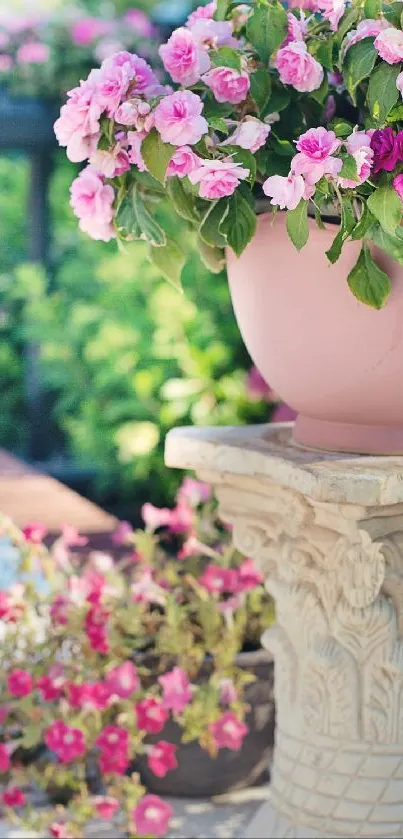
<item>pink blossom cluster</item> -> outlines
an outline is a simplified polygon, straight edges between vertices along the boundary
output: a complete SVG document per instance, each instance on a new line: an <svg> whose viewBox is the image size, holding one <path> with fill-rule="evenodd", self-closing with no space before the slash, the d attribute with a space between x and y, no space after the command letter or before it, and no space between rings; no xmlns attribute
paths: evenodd
<svg viewBox="0 0 403 839"><path fill-rule="evenodd" d="M263 580L263 576L256 568L253 559L249 558L244 560L238 568L227 568L210 563L200 577L199 582L209 593L218 595L227 594L240 595L252 590L257 586L261 584Z"/></svg>
<svg viewBox="0 0 403 839"><path fill-rule="evenodd" d="M328 20L333 31L337 30L340 20L346 9L346 0L288 0L288 7L296 9L294 8L304 9L315 13L320 12L324 18Z"/></svg>
<svg viewBox="0 0 403 839"><path fill-rule="evenodd" d="M268 178L263 185L263 189L266 195L272 198L271 203L281 209L295 210L301 199L308 200L314 194L316 185L323 177L331 179L344 188L352 188L368 179L373 165L374 155L370 135L365 132L354 132L343 142L337 138L334 132L321 127L310 129L300 136L296 143L297 153L292 160L290 174L286 177L274 175ZM340 151L343 143L348 153L354 158L357 169L357 175L355 180L339 177L343 163L340 157L335 156L336 152Z"/></svg>

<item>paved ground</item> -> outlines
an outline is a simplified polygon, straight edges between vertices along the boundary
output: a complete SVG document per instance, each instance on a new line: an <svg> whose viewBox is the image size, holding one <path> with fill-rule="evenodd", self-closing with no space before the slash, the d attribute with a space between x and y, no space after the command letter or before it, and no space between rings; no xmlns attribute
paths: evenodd
<svg viewBox="0 0 403 839"><path fill-rule="evenodd" d="M175 815L169 835L170 839L244 839L247 828L257 810L268 797L268 785L262 786L219 797L211 800L168 799L175 811ZM105 826L97 824L89 831L88 836L95 839L118 839L116 832ZM0 821L0 839L28 839L26 834L13 828L4 821Z"/></svg>

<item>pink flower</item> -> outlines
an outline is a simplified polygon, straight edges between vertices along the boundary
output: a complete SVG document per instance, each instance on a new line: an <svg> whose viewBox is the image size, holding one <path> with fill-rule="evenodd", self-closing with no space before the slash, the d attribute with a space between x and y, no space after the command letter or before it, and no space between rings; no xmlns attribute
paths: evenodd
<svg viewBox="0 0 403 839"><path fill-rule="evenodd" d="M28 42L21 45L18 50L16 57L17 63L21 65L30 64L44 64L50 59L50 49L46 44L34 41Z"/></svg>
<svg viewBox="0 0 403 839"><path fill-rule="evenodd" d="M331 155L340 147L341 141L337 139L334 131L329 131L324 127L310 129L300 136L296 144L298 151L303 153L312 160L319 162L326 160Z"/></svg>
<svg viewBox="0 0 403 839"><path fill-rule="evenodd" d="M249 176L249 171L229 157L223 160L201 160L198 168L188 175L192 184L200 183L199 191L200 197L213 200L233 194L240 182Z"/></svg>
<svg viewBox="0 0 403 839"><path fill-rule="evenodd" d="M135 665L130 660L113 668L106 673L106 681L111 694L117 696L122 699L127 699L135 692L139 689L140 683Z"/></svg>
<svg viewBox="0 0 403 839"><path fill-rule="evenodd" d="M161 740L150 748L148 755L148 764L150 769L156 776L161 778L165 777L168 772L177 768L178 766L178 762L176 758L176 753L177 747L173 744Z"/></svg>
<svg viewBox="0 0 403 839"><path fill-rule="evenodd" d="M403 72L401 72L397 77L396 82L396 86L400 93L403 98Z"/></svg>
<svg viewBox="0 0 403 839"><path fill-rule="evenodd" d="M129 764L129 734L127 730L115 725L108 725L103 730L96 740L96 744L102 753L99 760L101 771L107 775L112 773L122 775L125 773Z"/></svg>
<svg viewBox="0 0 403 839"><path fill-rule="evenodd" d="M190 30L197 44L205 49L216 48L225 45L233 46L234 47L239 46L239 42L232 37L232 23L228 21L218 21L210 19L200 19L191 26ZM207 70L210 65L210 61L208 61Z"/></svg>
<svg viewBox="0 0 403 839"><path fill-rule="evenodd" d="M133 533L133 528L131 524L127 521L121 521L112 536L112 542L117 545L124 545L130 544L130 540Z"/></svg>
<svg viewBox="0 0 403 839"><path fill-rule="evenodd" d="M206 503L211 498L212 490L210 485L188 476L186 476L183 481L179 489L177 497L179 504L188 504L192 507L196 507L202 503Z"/></svg>
<svg viewBox="0 0 403 839"><path fill-rule="evenodd" d="M112 222L114 214L113 205L115 197L115 193L112 186L105 184L103 180L92 166L87 166L73 182L70 189L71 199L70 203L76 215L80 221L80 228L94 239L108 241L113 238L115 234L112 226Z"/></svg>
<svg viewBox="0 0 403 839"><path fill-rule="evenodd" d="M163 837L167 833L169 822L173 815L173 808L156 795L146 794L132 811L131 816L135 826L136 831L139 836L146 836L151 835L155 837Z"/></svg>
<svg viewBox="0 0 403 839"><path fill-rule="evenodd" d="M4 723L8 717L11 709L9 705L3 704L5 705L0 705L0 726L4 724Z"/></svg>
<svg viewBox="0 0 403 839"><path fill-rule="evenodd" d="M63 524L61 530L61 536L63 540L64 545L69 548L76 547L81 547L87 545L88 541L88 538L79 534L78 530L74 527L70 525Z"/></svg>
<svg viewBox="0 0 403 839"><path fill-rule="evenodd" d="M288 22L288 37L286 40L288 44L292 40L304 40L305 36L307 32L307 24L304 13L300 11L300 16L299 18L295 15L289 12L287 16ZM285 46L285 43L280 46Z"/></svg>
<svg viewBox="0 0 403 839"><path fill-rule="evenodd" d="M41 524L37 522L31 522L24 527L22 532L24 537L26 541L31 543L37 545L41 544L43 540L46 536L48 532L47 528Z"/></svg>
<svg viewBox="0 0 403 839"><path fill-rule="evenodd" d="M13 604L10 595L6 592L0 590L0 620L3 620L7 622L14 622L15 618Z"/></svg>
<svg viewBox="0 0 403 839"><path fill-rule="evenodd" d="M109 644L107 628L109 616L109 612L100 605L96 604L88 611L85 620L85 630L91 646L93 650L105 655L109 652Z"/></svg>
<svg viewBox="0 0 403 839"><path fill-rule="evenodd" d="M152 38L155 34L155 29L149 17L142 9L136 8L129 8L124 15L124 22L138 34L143 38L148 39Z"/></svg>
<svg viewBox="0 0 403 839"><path fill-rule="evenodd" d="M200 47L190 30L184 27L180 27L174 31L166 44L160 46L159 51L165 68L175 82L179 83L185 86L190 86L196 83L200 78L210 67L210 61L207 52Z"/></svg>
<svg viewBox="0 0 403 839"><path fill-rule="evenodd" d="M224 705L230 705L237 701L238 697L238 694L233 682L230 678L226 678L221 680L219 684L220 694L220 703Z"/></svg>
<svg viewBox="0 0 403 839"><path fill-rule="evenodd" d="M346 0L318 0L317 5L318 9L329 22L332 30L336 31L341 18L344 13L346 6Z"/></svg>
<svg viewBox="0 0 403 839"><path fill-rule="evenodd" d="M105 110L108 116L113 117L116 110L123 99L128 89L131 79L131 74L128 70L127 65L119 66L120 65L111 66L106 63L103 66L102 74L97 87L97 100L101 106L103 112Z"/></svg>
<svg viewBox="0 0 403 839"><path fill-rule="evenodd" d="M60 673L54 676L49 674L47 676L43 676L38 679L36 685L37 689L41 692L42 700L46 702L52 702L58 700L61 696L63 692L65 684L65 679Z"/></svg>
<svg viewBox="0 0 403 839"><path fill-rule="evenodd" d="M305 41L294 41L279 49L276 59L276 68L279 73L280 79L283 84L288 84L300 92L310 92L320 87L324 75L322 67L316 59L309 54Z"/></svg>
<svg viewBox="0 0 403 839"><path fill-rule="evenodd" d="M96 172L106 178L112 178L123 174L130 169L130 162L128 153L117 146L113 149L109 150L97 150L90 158L90 164Z"/></svg>
<svg viewBox="0 0 403 839"><path fill-rule="evenodd" d="M1 54L0 52L0 73L7 73L12 69L13 65L13 61L12 57L6 54Z"/></svg>
<svg viewBox="0 0 403 839"><path fill-rule="evenodd" d="M9 786L2 794L1 799L3 803L6 807L15 808L21 807L25 806L26 802L26 798L23 792L19 787L15 786Z"/></svg>
<svg viewBox="0 0 403 839"><path fill-rule="evenodd" d="M188 90L180 90L162 99L155 110L155 125L163 142L177 146L192 145L198 142L204 134L208 132L208 125L204 117L202 117L203 103L199 96Z"/></svg>
<svg viewBox="0 0 403 839"><path fill-rule="evenodd" d="M14 669L9 675L7 681L8 690L11 695L17 698L21 698L27 696L32 692L34 685L32 677L27 671L20 669Z"/></svg>
<svg viewBox="0 0 403 839"><path fill-rule="evenodd" d="M10 765L10 758L9 753L7 748L4 744L0 743L0 774L4 774L9 771Z"/></svg>
<svg viewBox="0 0 403 839"><path fill-rule="evenodd" d="M378 34L375 40L374 45L377 50L380 57L389 64L400 63L403 59L403 34L402 30L392 27L388 27Z"/></svg>
<svg viewBox="0 0 403 839"><path fill-rule="evenodd" d="M145 698L136 704L135 708L137 724L140 729L149 733L156 734L162 731L167 721L169 715L162 702L156 698L152 696Z"/></svg>
<svg viewBox="0 0 403 839"><path fill-rule="evenodd" d="M102 819L106 821L110 821L118 810L120 805L118 799L108 796L100 796L96 797L94 802L96 811L98 816Z"/></svg>
<svg viewBox="0 0 403 839"><path fill-rule="evenodd" d="M68 613L71 603L68 597L60 594L56 596L51 605L50 610L50 615L52 622L55 626L59 625L60 626L66 625L68 622Z"/></svg>
<svg viewBox="0 0 403 839"><path fill-rule="evenodd" d="M216 4L215 0L204 6L200 6L195 9L189 16L186 22L186 25L192 27L197 21L204 20L212 19L215 13L216 9Z"/></svg>
<svg viewBox="0 0 403 839"><path fill-rule="evenodd" d="M211 89L217 102L226 103L238 104L246 99L250 88L250 79L247 73L238 71L227 67L215 67L203 76L203 80L207 86Z"/></svg>
<svg viewBox="0 0 403 839"><path fill-rule="evenodd" d="M313 185L317 183L322 177L327 176L336 177L339 173L342 167L342 159L330 156L321 161L314 161L316 160L302 152L293 157L291 168L291 177L295 177L304 176L305 180L305 185L304 198L310 198L314 191ZM309 187L313 187L310 192Z"/></svg>
<svg viewBox="0 0 403 839"><path fill-rule="evenodd" d="M339 184L344 188L352 188L356 187L358 183L363 183L370 175L374 157L374 152L371 146L371 139L369 135L364 132L356 131L347 138L346 145L347 152L354 157L357 168L357 180L343 178L339 178Z"/></svg>
<svg viewBox="0 0 403 839"><path fill-rule="evenodd" d="M199 583L211 594L234 593L237 591L237 572L233 569L224 568L213 564L209 564L199 579Z"/></svg>
<svg viewBox="0 0 403 839"><path fill-rule="evenodd" d="M210 723L208 728L213 738L215 746L219 749L226 748L235 751L239 751L242 746L244 737L248 732L248 727L242 722L238 718L234 712L227 711L214 723Z"/></svg>
<svg viewBox="0 0 403 839"><path fill-rule="evenodd" d="M80 86L69 92L67 103L62 107L59 119L55 123L54 129L59 145L67 147L67 156L73 162L81 162L87 159L96 150L100 134L100 125L99 120L102 112L102 108L97 98L97 87L100 77L100 70L93 70L87 80L80 83Z"/></svg>
<svg viewBox="0 0 403 839"><path fill-rule="evenodd" d="M165 605L166 601L166 594L163 588L154 581L152 569L145 567L141 574L131 587L131 592L135 603L150 603L162 605Z"/></svg>
<svg viewBox="0 0 403 839"><path fill-rule="evenodd" d="M171 177L176 176L182 179L187 176L199 165L200 161L198 157L189 146L185 145L186 146L179 146L175 151L168 165L167 171L166 173L167 177Z"/></svg>
<svg viewBox="0 0 403 839"><path fill-rule="evenodd" d="M374 174L378 173L380 170L393 171L399 158L399 151L394 132L391 126L374 131L371 137L371 147L374 153Z"/></svg>
<svg viewBox="0 0 403 839"><path fill-rule="evenodd" d="M163 699L164 707L171 710L175 713L182 713L184 709L192 699L192 694L189 681L185 672L182 668L176 666L173 670L158 678L158 680L163 689Z"/></svg>
<svg viewBox="0 0 403 839"><path fill-rule="evenodd" d="M238 573L237 592L244 592L252 590L263 582L263 575L258 571L252 558L246 558L242 563L238 569Z"/></svg>
<svg viewBox="0 0 403 839"><path fill-rule="evenodd" d="M151 106L147 103L137 97L135 97L122 103L116 111L114 117L115 121L122 125L135 127L138 132L142 131L149 132L154 124L154 116L151 110Z"/></svg>
<svg viewBox="0 0 403 839"><path fill-rule="evenodd" d="M71 34L73 42L80 46L88 46L95 40L110 33L113 27L113 22L107 21L99 18L87 16L75 21L71 29Z"/></svg>
<svg viewBox="0 0 403 839"><path fill-rule="evenodd" d="M146 165L141 154L141 146L146 134L145 132L133 131L128 131L127 136L129 151L129 161L141 171L147 171Z"/></svg>
<svg viewBox="0 0 403 839"><path fill-rule="evenodd" d="M237 145L242 148L248 150L254 153L265 144L267 138L271 130L271 126L267 125L256 118L251 116L246 116L242 122L238 126L233 134L220 145L223 146L230 144Z"/></svg>
<svg viewBox="0 0 403 839"><path fill-rule="evenodd" d="M72 835L66 824L61 822L53 822L49 827L50 835L56 839L73 839Z"/></svg>
<svg viewBox="0 0 403 839"><path fill-rule="evenodd" d="M389 22L385 19L364 19L358 24L357 29L348 31L343 43L343 56L349 48L363 39L367 37L375 37L384 29L389 27Z"/></svg>
<svg viewBox="0 0 403 839"><path fill-rule="evenodd" d="M79 729L71 727L65 724L63 720L57 720L46 730L44 739L48 748L56 754L61 763L65 764L70 763L79 758L86 752L86 746L83 732Z"/></svg>
<svg viewBox="0 0 403 839"><path fill-rule="evenodd" d="M114 71L118 67L122 68L129 78L130 82L130 92L132 96L142 94L147 97L148 96L158 95L164 91L157 77L150 66L145 60L134 53L130 53L126 51L122 51L106 59L103 63L101 69L101 73L108 75Z"/></svg>
<svg viewBox="0 0 403 839"><path fill-rule="evenodd" d="M275 175L270 177L263 183L263 190L265 195L272 198L270 203L275 206L278 205L282 209L295 209L305 194L305 186L304 179L300 176L290 175L286 177Z"/></svg>
<svg viewBox="0 0 403 839"><path fill-rule="evenodd" d="M403 174L398 174L393 180L393 187L403 202Z"/></svg>
<svg viewBox="0 0 403 839"><path fill-rule="evenodd" d="M142 506L141 512L146 528L152 532L161 527L165 527L170 525L172 517L172 511L168 508L158 508L150 503L147 503Z"/></svg>

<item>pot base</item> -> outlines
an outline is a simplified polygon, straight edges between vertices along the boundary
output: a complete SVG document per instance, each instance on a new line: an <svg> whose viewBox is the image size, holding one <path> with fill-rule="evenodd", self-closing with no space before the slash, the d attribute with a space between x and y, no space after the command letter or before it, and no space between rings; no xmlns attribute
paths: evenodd
<svg viewBox="0 0 403 839"><path fill-rule="evenodd" d="M354 453L364 455L403 455L403 428L391 426L378 426L332 422L312 418L308 416L298 415L294 428L293 435L296 442L306 447L320 451Z"/></svg>

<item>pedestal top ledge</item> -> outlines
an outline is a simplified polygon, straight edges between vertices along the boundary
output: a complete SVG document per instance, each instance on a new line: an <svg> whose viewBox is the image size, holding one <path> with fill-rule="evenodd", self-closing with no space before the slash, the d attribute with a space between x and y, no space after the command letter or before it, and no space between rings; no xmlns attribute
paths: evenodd
<svg viewBox="0 0 403 839"><path fill-rule="evenodd" d="M403 502L403 456L366 456L320 452L304 448L292 440L293 423L283 423L241 427L187 427L174 429L167 435L165 459L167 466L206 472L234 474L258 478L297 491L314 501L371 506L385 506Z"/></svg>

